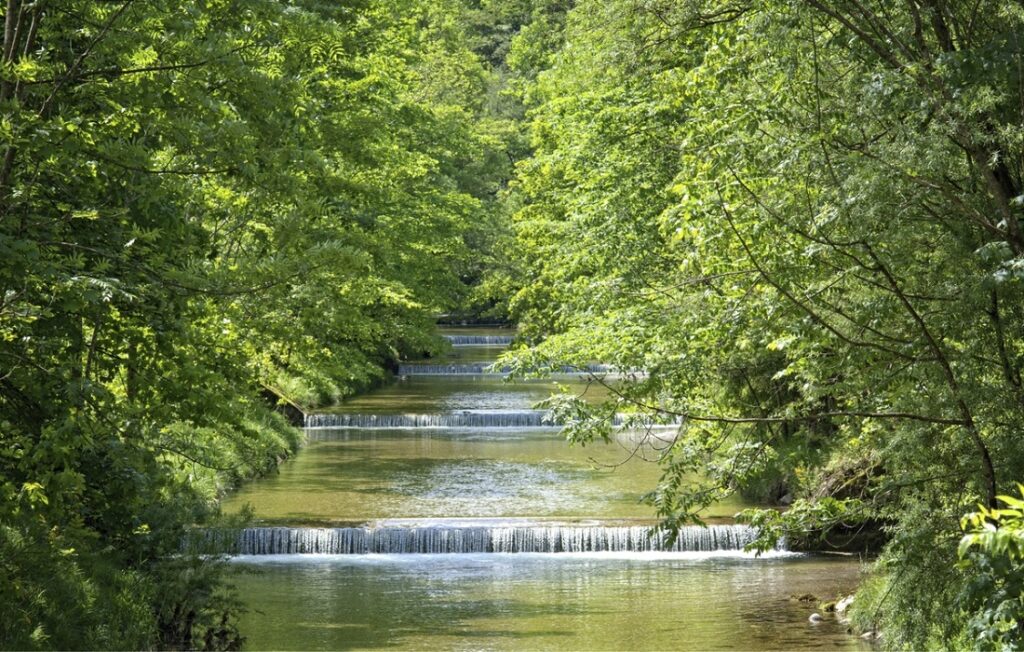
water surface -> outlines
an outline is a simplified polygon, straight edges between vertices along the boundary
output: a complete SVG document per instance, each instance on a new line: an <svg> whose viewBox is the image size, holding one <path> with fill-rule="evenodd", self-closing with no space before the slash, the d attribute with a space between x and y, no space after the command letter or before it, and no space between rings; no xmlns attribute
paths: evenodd
<svg viewBox="0 0 1024 652"><path fill-rule="evenodd" d="M831 599L855 586L860 566L847 559L788 557L753 559L732 555L643 554L551 554L304 556L242 557L236 567L257 572L238 576L237 583L252 611L242 620L248 649L309 649L598 650L763 650L868 649L830 615L817 626L807 620L815 605L795 601L791 596L810 593Z"/></svg>
<svg viewBox="0 0 1024 652"><path fill-rule="evenodd" d="M570 447L554 430L484 429L466 428L449 430L419 429L413 430L355 429L310 431L311 441L298 456L282 465L279 474L248 485L224 503L229 513L251 503L259 519L277 523L344 522L395 518L494 517L638 519L655 519L654 508L641 502L641 497L656 486L661 472L655 461L658 451L646 446L639 455L633 442ZM737 500L723 502L708 512L708 516L731 516L745 506Z"/></svg>
<svg viewBox="0 0 1024 652"><path fill-rule="evenodd" d="M568 553L558 551L620 548L549 546L428 546L418 551L457 550L459 554L270 554L236 557L237 582L249 611L242 623L248 649L343 649L568 650L855 649L863 644L830 616L816 626L807 621L815 606L790 597L810 593L827 600L853 591L861 568L856 560L775 553L756 559L737 550L677 553ZM661 470L654 461L672 439L630 432L607 444L573 447L539 419L510 423L507 412L528 410L554 392L570 391L591 402L607 398L607 389L584 379L507 382L495 376L410 376L334 408L353 428L307 430L308 444L274 476L248 484L224 503L229 512L251 503L265 525L400 529L386 535L404 541L409 528L467 528L466 534L443 532L444 536L476 537L471 528L529 528L508 537L546 536L553 527L623 528L628 534L654 522L654 510L639 499L657 485ZM501 347L460 345L440 359L463 365L494 360ZM398 547L319 547L273 547L263 552L395 551ZM728 517L747 505L735 499L715 506L706 517ZM500 419L450 418L452 412L507 411ZM508 335L509 329L447 330L447 334ZM464 551L508 549L557 551L547 554ZM321 541L309 532L299 532L302 541ZM385 423L416 427L363 427Z"/></svg>
<svg viewBox="0 0 1024 652"><path fill-rule="evenodd" d="M451 375L447 376L408 376L386 386L347 400L341 405L323 410L325 412L384 413L444 412L450 410L485 409L527 409L557 393L568 393L592 402L599 402L607 398L609 390L595 382L588 382L584 379L572 378L556 381L543 379L507 381L498 376Z"/></svg>

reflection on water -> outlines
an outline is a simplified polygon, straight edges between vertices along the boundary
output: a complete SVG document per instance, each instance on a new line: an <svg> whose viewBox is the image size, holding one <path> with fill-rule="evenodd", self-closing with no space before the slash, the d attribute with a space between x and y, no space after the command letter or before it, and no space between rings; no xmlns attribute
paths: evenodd
<svg viewBox="0 0 1024 652"><path fill-rule="evenodd" d="M438 517L549 517L654 518L654 510L639 500L659 482L660 470L655 461L668 442L652 439L641 455L633 455L640 435L624 436L609 445L601 443L583 448L569 446L557 431L481 427L452 430L428 429L384 430L380 429L310 430L310 443L274 476L248 484L224 502L229 513L251 502L258 518L275 523L356 521L381 518ZM545 381L504 382L493 378L422 377L403 380L351 400L336 410L347 414L382 415L499 410L526 410L555 392L566 390L594 401L605 398L605 389L579 380L561 384ZM713 517L731 516L744 506L736 500L719 505L706 515Z"/></svg>
<svg viewBox="0 0 1024 652"><path fill-rule="evenodd" d="M279 474L248 485L224 503L229 512L251 502L258 518L276 522L326 522L415 517L552 517L655 518L653 508L640 502L641 496L657 484L661 472L657 464L638 455L629 458L635 445L627 439L608 445L570 447L557 433L532 430L467 428L456 430L319 430L299 456L283 465ZM731 516L744 506L736 500L715 506L711 516ZM647 450L649 460L657 458L656 450Z"/></svg>
<svg viewBox="0 0 1024 652"><path fill-rule="evenodd" d="M529 409L535 404L548 398L554 393L569 393L594 402L604 400L608 395L608 390L599 384L576 378L566 378L557 382L549 380L527 380L507 381L495 376L456 376L409 376L386 386L348 400L342 405L327 411L362 413L425 413L475 409Z"/></svg>
<svg viewBox="0 0 1024 652"><path fill-rule="evenodd" d="M728 555L644 555L431 555L283 556L240 558L236 567L245 571L236 580L252 611L243 620L248 649L535 649L564 650L857 649L863 645L830 615L819 625L807 622L813 606L795 601L790 596L811 593L823 598L833 598L856 584L858 563L844 559L794 558L754 559Z"/></svg>

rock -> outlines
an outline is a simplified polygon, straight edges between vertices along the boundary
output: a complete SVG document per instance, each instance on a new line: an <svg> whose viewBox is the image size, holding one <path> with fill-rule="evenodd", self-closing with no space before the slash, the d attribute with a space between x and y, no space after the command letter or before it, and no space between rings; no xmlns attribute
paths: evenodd
<svg viewBox="0 0 1024 652"><path fill-rule="evenodd" d="M809 616L809 621L813 624L815 624L820 623L823 619L823 618L820 614L816 613L812 613L810 617Z"/></svg>
<svg viewBox="0 0 1024 652"><path fill-rule="evenodd" d="M822 603L821 608L823 612L831 613L836 611L836 601L830 601Z"/></svg>
<svg viewBox="0 0 1024 652"><path fill-rule="evenodd" d="M787 493L778 500L781 505L788 506L793 503L793 498L791 494Z"/></svg>
<svg viewBox="0 0 1024 652"><path fill-rule="evenodd" d="M860 638L869 641L873 641L882 637L878 632L874 631L868 631L861 634Z"/></svg>
<svg viewBox="0 0 1024 652"><path fill-rule="evenodd" d="M812 594L807 593L798 596L792 594L791 599L801 602L818 602L818 598Z"/></svg>
<svg viewBox="0 0 1024 652"><path fill-rule="evenodd" d="M850 595L838 601L835 605L835 611L838 613L843 613L853 604L855 595Z"/></svg>

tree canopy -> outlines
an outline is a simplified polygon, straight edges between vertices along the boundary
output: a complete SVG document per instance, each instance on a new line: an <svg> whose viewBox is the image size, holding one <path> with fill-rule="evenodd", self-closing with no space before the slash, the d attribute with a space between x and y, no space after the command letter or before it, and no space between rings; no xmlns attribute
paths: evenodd
<svg viewBox="0 0 1024 652"><path fill-rule="evenodd" d="M267 471L296 447L299 435L260 396L267 391L282 393L306 405L329 403L380 380L400 356L438 350L433 319L464 304L479 270L474 244L493 240L490 204L510 165L501 147L501 120L484 120L483 102L493 74L476 53L457 2L368 0L344 4L310 1L119 2L10 0L5 8L0 112L0 590L7 605L0 617L0 646L69 648L222 647L238 644L213 574L201 560L187 573L175 557L184 528L207 520L221 491L243 478Z"/></svg>
<svg viewBox="0 0 1024 652"><path fill-rule="evenodd" d="M519 61L550 61L538 75L527 63L522 74L533 155L519 165L512 194L520 279L511 307L531 348L513 354L521 371L599 360L647 373L617 388L615 405L594 410L569 398L555 406L580 421L570 434L583 443L604 433L608 415L627 409L684 419L681 437L663 460L663 481L650 497L670 528L698 518L702 507L737 490L766 501L797 497L791 510L747 514L767 536L882 525L889 541L881 563L886 585L863 618L883 618L894 645L949 645L962 631L969 608L956 597L967 578L955 564L960 515L1010 489L1024 468L1020 434L1024 418L1024 239L1024 106L1022 34L1024 10L1017 2L890 2L579 0L568 14L560 41L532 42L525 33L511 46Z"/></svg>
<svg viewBox="0 0 1024 652"><path fill-rule="evenodd" d="M743 515L761 528L763 546L783 535L818 546L856 546L858 532L875 531L886 545L855 605L861 627L883 626L891 647L1021 646L1020 500L1010 496L1024 469L1024 6L1012 0L361 0L341 3L322 0L5 0L0 68L0 578L0 648L237 648L244 637L215 560L178 554L187 531L216 522L218 496L244 479L270 471L299 446L300 436L265 398L284 396L305 406L328 405L384 380L401 358L441 351L434 327L438 314L510 317L520 325L518 343L505 362L522 375L603 361L631 374L610 386L612 401L595 407L564 396L550 402L577 444L608 435L613 415L626 411L683 424L649 498L668 530L700 520L703 508L737 491L770 507Z"/></svg>

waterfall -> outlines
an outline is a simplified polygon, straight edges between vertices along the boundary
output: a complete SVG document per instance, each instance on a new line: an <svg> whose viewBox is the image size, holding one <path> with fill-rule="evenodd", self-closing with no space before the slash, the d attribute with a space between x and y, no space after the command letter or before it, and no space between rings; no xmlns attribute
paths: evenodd
<svg viewBox="0 0 1024 652"><path fill-rule="evenodd" d="M463 527L441 526L420 527L306 528L271 527L205 532L206 544L225 554L248 555L307 554L412 554L501 553L664 552L684 552L739 551L756 537L756 529L742 525L715 525L707 527L690 526L681 528L675 542L668 546L666 534L641 526L607 526L526 525L506 527Z"/></svg>
<svg viewBox="0 0 1024 652"><path fill-rule="evenodd" d="M508 335L445 335L444 337L454 346L508 346L512 340L512 336Z"/></svg>
<svg viewBox="0 0 1024 652"><path fill-rule="evenodd" d="M305 428L470 428L515 428L558 427L548 418L548 413L542 410L467 410L447 413L403 414L310 414L305 417Z"/></svg>
<svg viewBox="0 0 1024 652"><path fill-rule="evenodd" d="M507 367L494 368L488 363L471 364L399 364L398 375L470 375L507 374L512 370ZM556 372L563 374L612 373L616 372L615 368L608 365L598 364L592 364L581 367L562 367Z"/></svg>
<svg viewBox="0 0 1024 652"><path fill-rule="evenodd" d="M443 428L555 428L565 425L554 421L548 412L541 410L464 410L444 413L389 414L333 413L308 414L305 418L305 427L338 429L347 428L372 429ZM647 417L635 415L618 414L612 420L613 427L627 425L636 429L672 427L682 422L678 419L669 424L655 424Z"/></svg>

